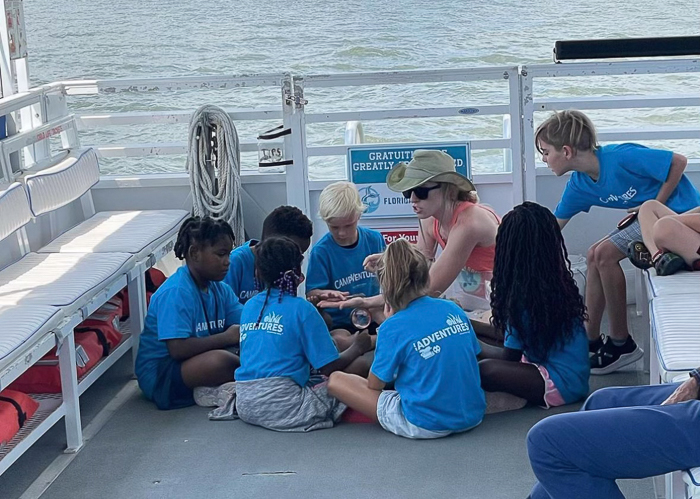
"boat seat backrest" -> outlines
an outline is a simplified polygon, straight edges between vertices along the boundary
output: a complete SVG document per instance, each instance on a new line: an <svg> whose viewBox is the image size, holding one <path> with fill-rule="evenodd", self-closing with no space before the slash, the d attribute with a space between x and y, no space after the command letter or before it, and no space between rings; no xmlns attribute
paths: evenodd
<svg viewBox="0 0 700 499"><path fill-rule="evenodd" d="M33 175L28 175L25 179L32 214L36 217L62 207L74 201L90 190L99 180L99 166L96 152L89 148L71 152L65 159L53 166Z"/></svg>
<svg viewBox="0 0 700 499"><path fill-rule="evenodd" d="M26 224L32 219L32 215L25 189L21 183L14 183L4 190L0 191L0 240L4 239Z"/></svg>

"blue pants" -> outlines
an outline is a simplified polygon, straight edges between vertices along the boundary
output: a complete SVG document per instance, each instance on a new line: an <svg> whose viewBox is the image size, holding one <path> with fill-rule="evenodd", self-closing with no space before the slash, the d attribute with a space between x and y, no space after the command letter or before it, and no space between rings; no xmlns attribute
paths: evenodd
<svg viewBox="0 0 700 499"><path fill-rule="evenodd" d="M665 406L659 406L675 389L679 384L649 386L601 389L590 396L579 412L555 415L542 420L531 429L527 438L529 456L534 473L538 480L531 493L531 499L625 499L616 484L615 479L643 478L700 466L700 400Z"/></svg>

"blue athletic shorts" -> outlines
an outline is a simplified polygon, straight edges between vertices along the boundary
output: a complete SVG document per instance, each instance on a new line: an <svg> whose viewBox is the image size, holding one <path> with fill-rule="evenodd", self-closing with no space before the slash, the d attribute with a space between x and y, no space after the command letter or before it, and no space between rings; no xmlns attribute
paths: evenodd
<svg viewBox="0 0 700 499"><path fill-rule="evenodd" d="M158 366L155 388L153 394L153 399L158 409L163 410L177 409L194 405L193 390L186 386L183 379L181 369L182 363L168 357L161 360Z"/></svg>

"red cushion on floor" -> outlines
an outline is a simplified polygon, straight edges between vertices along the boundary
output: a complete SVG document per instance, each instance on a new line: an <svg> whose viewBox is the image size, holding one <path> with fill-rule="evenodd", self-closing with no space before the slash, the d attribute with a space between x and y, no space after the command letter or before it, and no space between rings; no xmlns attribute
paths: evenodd
<svg viewBox="0 0 700 499"><path fill-rule="evenodd" d="M342 421L350 423L375 424L370 418L363 414L353 409L349 408L342 414Z"/></svg>

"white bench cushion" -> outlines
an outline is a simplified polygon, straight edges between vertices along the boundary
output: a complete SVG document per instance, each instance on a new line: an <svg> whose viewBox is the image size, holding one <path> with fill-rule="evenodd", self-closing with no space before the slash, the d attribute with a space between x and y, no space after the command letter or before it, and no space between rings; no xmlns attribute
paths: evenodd
<svg viewBox="0 0 700 499"><path fill-rule="evenodd" d="M5 238L26 224L31 220L31 214L26 193L21 183L13 183L6 189L0 192L0 240Z"/></svg>
<svg viewBox="0 0 700 499"><path fill-rule="evenodd" d="M162 240L170 237L177 232L182 221L190 214L185 210L154 210L152 211L99 212L79 225L63 234L38 251L40 253L66 253L70 252L89 253L121 252L135 254L139 260L151 254Z"/></svg>
<svg viewBox="0 0 700 499"><path fill-rule="evenodd" d="M6 357L36 334L45 334L57 326L63 316L58 308L47 306L7 306L0 306L0 361Z"/></svg>
<svg viewBox="0 0 700 499"><path fill-rule="evenodd" d="M657 351L661 367L664 371L689 371L700 366L700 294L694 295L674 295L660 296L653 299L651 306L651 321L653 339L656 343Z"/></svg>
<svg viewBox="0 0 700 499"><path fill-rule="evenodd" d="M0 305L28 304L47 305L62 307L67 316L89 302L97 291L128 270L129 263L133 258L132 254L122 253L85 254L75 253L63 253L45 254L29 253L19 261L0 271Z"/></svg>
<svg viewBox="0 0 700 499"><path fill-rule="evenodd" d="M691 272L685 271L669 276L658 276L653 268L645 271L647 283L648 295L651 298L668 295L672 295L693 294L700 295L700 272Z"/></svg>
<svg viewBox="0 0 700 499"><path fill-rule="evenodd" d="M71 152L63 161L34 175L28 175L25 179L32 213L36 216L55 210L70 203L80 197L99 181L99 170L96 152L90 148Z"/></svg>

